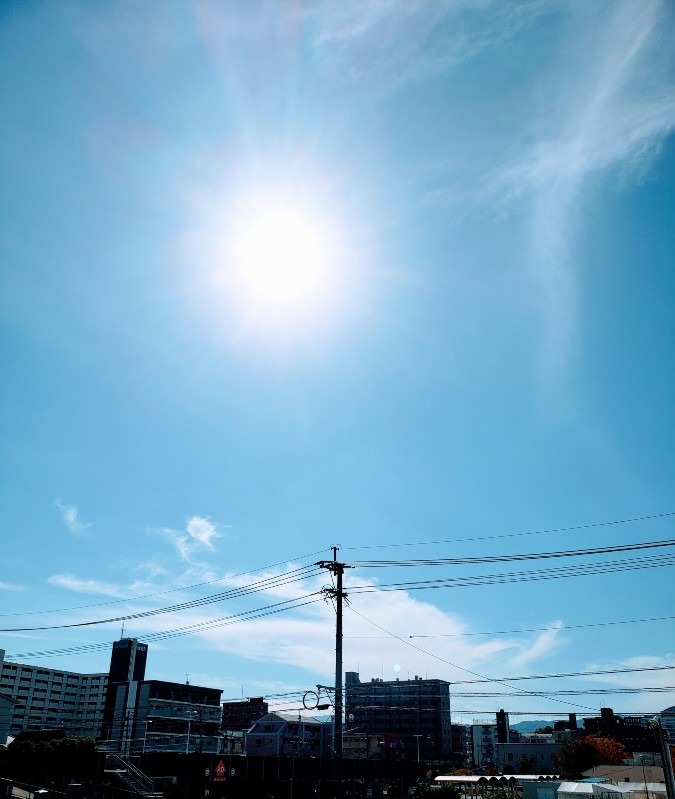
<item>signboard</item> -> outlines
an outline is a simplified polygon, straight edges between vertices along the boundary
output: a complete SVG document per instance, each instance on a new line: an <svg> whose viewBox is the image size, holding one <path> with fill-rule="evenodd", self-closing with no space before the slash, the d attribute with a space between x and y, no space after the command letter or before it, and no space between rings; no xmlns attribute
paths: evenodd
<svg viewBox="0 0 675 799"><path fill-rule="evenodd" d="M226 769L223 761L220 760L214 771L213 781L215 782L226 781Z"/></svg>

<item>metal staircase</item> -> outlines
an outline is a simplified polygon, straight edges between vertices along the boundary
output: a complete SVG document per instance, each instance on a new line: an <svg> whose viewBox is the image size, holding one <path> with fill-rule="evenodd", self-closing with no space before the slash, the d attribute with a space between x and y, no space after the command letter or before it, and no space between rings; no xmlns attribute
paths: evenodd
<svg viewBox="0 0 675 799"><path fill-rule="evenodd" d="M106 757L105 772L111 775L128 790L137 796L144 797L144 799L158 799L163 796L163 792L155 790L154 780L124 758L117 754L108 754Z"/></svg>

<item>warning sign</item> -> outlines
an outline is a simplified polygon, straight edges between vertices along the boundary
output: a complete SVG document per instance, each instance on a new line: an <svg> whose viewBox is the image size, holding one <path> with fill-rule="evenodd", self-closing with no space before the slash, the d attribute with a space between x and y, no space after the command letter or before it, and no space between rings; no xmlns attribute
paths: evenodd
<svg viewBox="0 0 675 799"><path fill-rule="evenodd" d="M213 781L215 782L226 781L226 771L224 763L221 759L217 765L214 771Z"/></svg>

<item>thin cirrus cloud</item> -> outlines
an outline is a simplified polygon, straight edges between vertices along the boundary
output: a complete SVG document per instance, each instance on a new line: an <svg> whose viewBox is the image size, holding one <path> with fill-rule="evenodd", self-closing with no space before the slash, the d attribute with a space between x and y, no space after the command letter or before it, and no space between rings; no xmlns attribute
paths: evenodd
<svg viewBox="0 0 675 799"><path fill-rule="evenodd" d="M307 14L316 29L312 42L315 55L321 62L338 68L343 79L362 80L370 77L381 91L395 91L402 86L449 73L473 59L515 37L521 29L532 25L544 14L555 12L558 3L522 2L494 2L490 0L440 0L435 4L405 0L392 3L379 0L337 4L328 2L309 8Z"/></svg>
<svg viewBox="0 0 675 799"><path fill-rule="evenodd" d="M61 588L79 593L91 594L107 596L117 598L123 598L125 594L124 590L118 586L101 580L85 579L79 578L71 574L59 574L51 576L48 580L49 584Z"/></svg>
<svg viewBox="0 0 675 799"><path fill-rule="evenodd" d="M23 587L17 584L1 581L0 582L0 591L5 591L10 592L19 591L23 590Z"/></svg>
<svg viewBox="0 0 675 799"><path fill-rule="evenodd" d="M568 45L555 67L541 79L547 81L546 101L532 110L526 145L514 152L488 179L484 196L493 196L506 208L525 201L528 210L527 231L532 279L539 289L546 326L544 362L553 366L552 377L564 367L573 341L578 304L575 260L573 256L575 234L581 223L580 213L590 181L607 173L610 169L639 179L658 152L662 142L675 129L675 65L664 40L665 16L673 13L661 1L614 4L609 18L603 5L589 16L582 11L572 26Z"/></svg>
<svg viewBox="0 0 675 799"><path fill-rule="evenodd" d="M79 509L75 506L64 503L60 500L56 500L56 505L61 512L62 520L66 526L75 537L82 538L91 538L89 531L92 525L89 523L82 522L79 518Z"/></svg>

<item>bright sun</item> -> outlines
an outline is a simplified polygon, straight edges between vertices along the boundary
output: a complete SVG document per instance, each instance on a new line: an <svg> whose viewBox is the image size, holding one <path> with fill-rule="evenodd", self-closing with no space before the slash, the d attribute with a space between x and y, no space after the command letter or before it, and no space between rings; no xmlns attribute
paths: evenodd
<svg viewBox="0 0 675 799"><path fill-rule="evenodd" d="M271 316L305 314L319 310L329 291L333 266L333 250L332 237L325 222L310 210L277 198L272 204L257 205L247 210L245 217L238 220L237 228L232 232L233 273L237 294L251 312Z"/></svg>

